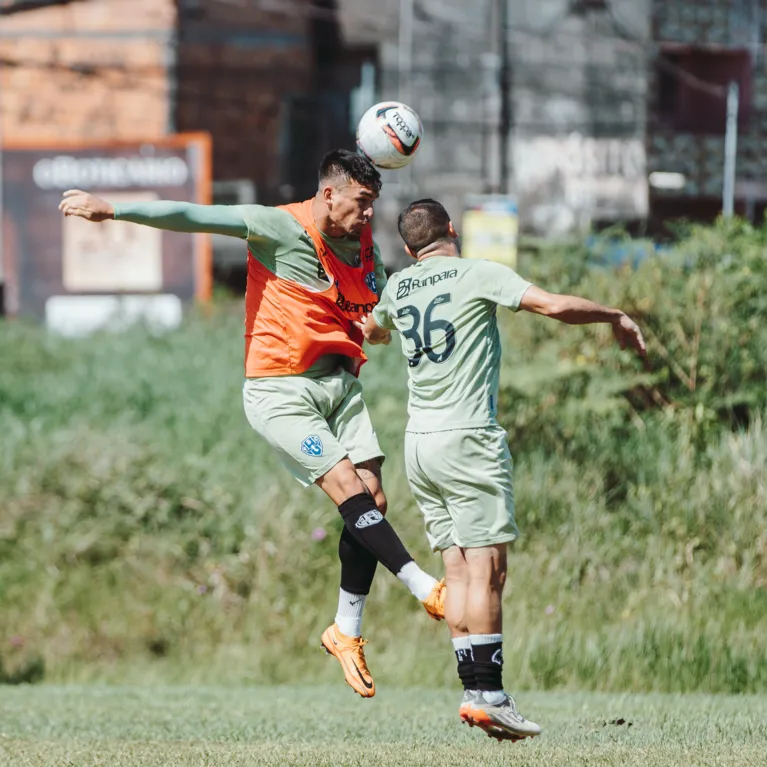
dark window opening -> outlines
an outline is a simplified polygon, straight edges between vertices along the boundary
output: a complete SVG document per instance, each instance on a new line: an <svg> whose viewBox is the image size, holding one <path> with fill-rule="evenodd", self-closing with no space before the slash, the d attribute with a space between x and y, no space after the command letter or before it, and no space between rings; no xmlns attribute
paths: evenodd
<svg viewBox="0 0 767 767"><path fill-rule="evenodd" d="M662 50L656 63L657 72L656 115L659 126L682 132L711 135L724 135L726 127L727 89L730 82L736 82L739 88L739 129L744 130L748 127L751 109L752 93L752 63L750 53L745 50L712 50L696 48Z"/></svg>

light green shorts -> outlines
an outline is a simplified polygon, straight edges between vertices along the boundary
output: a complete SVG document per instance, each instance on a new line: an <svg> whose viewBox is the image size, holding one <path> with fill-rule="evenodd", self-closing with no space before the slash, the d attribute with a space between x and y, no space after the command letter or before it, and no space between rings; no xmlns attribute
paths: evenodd
<svg viewBox="0 0 767 767"><path fill-rule="evenodd" d="M499 425L479 428L423 433L407 432L405 440L405 456L406 472L412 492L424 517L427 535L433 551L439 551L455 546L470 548L486 546L516 540L518 532L514 516L514 498L512 482L512 459L509 451L506 432Z"/></svg>
<svg viewBox="0 0 767 767"><path fill-rule="evenodd" d="M332 374L320 377L294 376L246 379L243 389L244 409L250 424L277 452L286 467L301 484L309 486L347 456L355 465L377 458L383 461L384 457L362 396L362 387L358 379L342 368Z"/></svg>

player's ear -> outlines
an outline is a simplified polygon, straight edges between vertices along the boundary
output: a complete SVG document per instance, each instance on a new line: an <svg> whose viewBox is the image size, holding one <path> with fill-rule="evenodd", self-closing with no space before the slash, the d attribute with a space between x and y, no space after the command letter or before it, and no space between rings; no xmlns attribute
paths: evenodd
<svg viewBox="0 0 767 767"><path fill-rule="evenodd" d="M405 245L405 252L412 258L416 260L417 260L417 256L411 249L408 245Z"/></svg>
<svg viewBox="0 0 767 767"><path fill-rule="evenodd" d="M450 221L449 224L448 233L451 237L456 238L460 237L459 236L454 226L452 221Z"/></svg>
<svg viewBox="0 0 767 767"><path fill-rule="evenodd" d="M331 185L324 185L321 189L322 198L329 207L332 205L332 199L334 190Z"/></svg>

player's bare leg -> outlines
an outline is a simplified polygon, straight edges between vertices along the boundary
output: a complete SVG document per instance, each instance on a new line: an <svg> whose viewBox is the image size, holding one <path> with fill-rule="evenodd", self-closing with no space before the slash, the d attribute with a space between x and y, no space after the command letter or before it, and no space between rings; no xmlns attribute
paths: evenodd
<svg viewBox="0 0 767 767"><path fill-rule="evenodd" d="M322 644L326 651L338 659L343 669L347 683L363 697L372 697L375 693L374 681L367 667L363 649L365 642L361 637L361 620L364 603L375 573L375 566L379 560L407 586L420 601L431 616L440 619L444 616L444 586L417 566L386 519L386 499L383 491L379 461L370 461L355 467L347 457L319 479L316 484L335 502L346 524L338 547L342 564L342 581L336 622L322 634Z"/></svg>
<svg viewBox="0 0 767 767"><path fill-rule="evenodd" d="M535 723L525 719L517 710L515 700L504 691L502 679L502 594L506 579L507 561L505 543L492 546L466 549L465 556L468 572L468 587L465 614L466 625L469 631L478 696L466 709L468 724L479 726L492 737L516 740L539 735L542 729Z"/></svg>
<svg viewBox="0 0 767 767"><path fill-rule="evenodd" d="M468 569L463 550L455 545L442 551L447 591L445 603L445 620L448 626L457 662L457 670L464 689L459 711L462 721L469 721L468 711L477 694L469 630L465 618L465 611L468 592Z"/></svg>
<svg viewBox="0 0 767 767"><path fill-rule="evenodd" d="M477 689L469 631L465 616L469 582L468 569L465 557L465 550L454 546L442 551L442 556L445 569L447 593L445 604L445 620L448 625L457 662L457 670L464 689L459 707L459 715L462 721L474 726L471 716L472 705L480 699L481 694ZM488 731L488 735L501 739L507 739L505 733L499 729Z"/></svg>
<svg viewBox="0 0 767 767"><path fill-rule="evenodd" d="M377 508L385 516L388 506L388 502L383 487L382 468L381 459L377 458L354 465L358 476L364 483L368 491L372 496Z"/></svg>

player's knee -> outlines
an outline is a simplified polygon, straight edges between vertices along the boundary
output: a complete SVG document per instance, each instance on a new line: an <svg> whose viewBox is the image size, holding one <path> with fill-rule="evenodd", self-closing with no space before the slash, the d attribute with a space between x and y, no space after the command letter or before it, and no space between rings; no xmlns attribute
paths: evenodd
<svg viewBox="0 0 767 767"><path fill-rule="evenodd" d="M366 485L358 475L353 464L346 459L337 464L329 471L317 480L316 484L338 505L354 496L368 492Z"/></svg>

